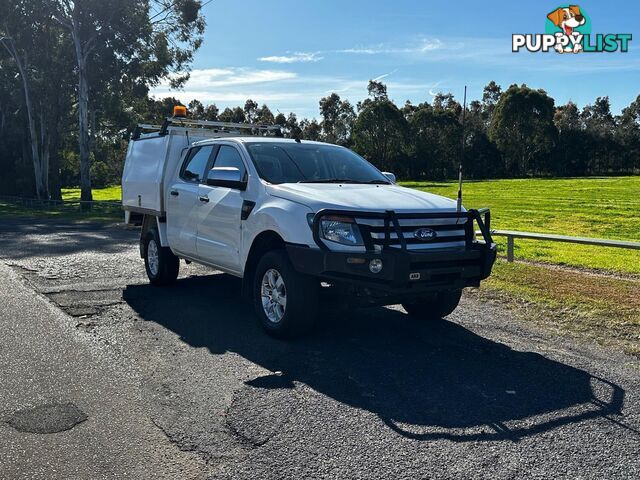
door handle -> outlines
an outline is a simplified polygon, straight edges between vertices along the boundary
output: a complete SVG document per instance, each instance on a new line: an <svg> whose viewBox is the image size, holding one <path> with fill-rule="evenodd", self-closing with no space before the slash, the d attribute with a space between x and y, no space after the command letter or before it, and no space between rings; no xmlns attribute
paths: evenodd
<svg viewBox="0 0 640 480"><path fill-rule="evenodd" d="M179 196L179 192L174 190L172 190L171 192L170 190L170 195L175 196Z"/></svg>
<svg viewBox="0 0 640 480"><path fill-rule="evenodd" d="M198 197L201 202L203 202L208 203L210 201L208 197L206 196L200 196Z"/></svg>

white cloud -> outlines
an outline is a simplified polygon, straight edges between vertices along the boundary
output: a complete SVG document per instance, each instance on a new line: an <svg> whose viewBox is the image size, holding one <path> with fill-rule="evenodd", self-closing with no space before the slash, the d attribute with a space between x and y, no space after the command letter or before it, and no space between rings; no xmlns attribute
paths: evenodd
<svg viewBox="0 0 640 480"><path fill-rule="evenodd" d="M383 44L379 44L374 46L349 48L345 49L336 50L337 53L370 55L389 54L416 54L451 48L439 39L421 39L420 41L412 45L400 47Z"/></svg>
<svg viewBox="0 0 640 480"><path fill-rule="evenodd" d="M207 69L193 70L188 84L190 88L204 87L206 88L221 87L225 87L237 85L244 85L273 82L295 78L297 74L293 72L278 70L257 70L246 68L229 68L225 69Z"/></svg>
<svg viewBox="0 0 640 480"><path fill-rule="evenodd" d="M397 69L394 69L393 71L380 75L372 79L372 81L378 82L383 79L397 72Z"/></svg>
<svg viewBox="0 0 640 480"><path fill-rule="evenodd" d="M196 98L205 103L221 102L219 103L231 102L242 103L249 98L262 102L285 100L297 95L284 91L279 93L277 85L285 81L294 81L297 77L296 73L283 70L254 69L243 67L196 69L191 72L190 78L182 89L175 90L170 88L169 82L165 82L152 90L151 94L157 98L172 96L177 98L185 104Z"/></svg>
<svg viewBox="0 0 640 480"><path fill-rule="evenodd" d="M324 59L324 55L333 53L371 55L384 54L419 54L452 47L437 39L427 39L423 38L418 41L406 46L396 46L384 44L377 44L372 46L348 48L343 49L311 52L296 52L292 53L288 52L284 55L279 55L265 56L258 58L259 61L283 64L301 63L310 62L317 62Z"/></svg>
<svg viewBox="0 0 640 480"><path fill-rule="evenodd" d="M290 55L276 56L267 56L258 58L259 61L266 62L286 64L296 63L317 62L323 59L325 57L320 56L319 52L312 53L308 52L296 52Z"/></svg>
<svg viewBox="0 0 640 480"><path fill-rule="evenodd" d="M284 70L260 69L254 69L246 67L230 67L226 68L196 69L191 72L190 77L182 89L172 89L167 81L151 90L151 94L156 98L172 96L186 104L195 98L206 104L217 103L221 106L232 104L243 104L247 99L251 98L259 102L276 102L294 100L304 100L307 94L301 88L291 88L291 81L297 84L301 81L296 73Z"/></svg>
<svg viewBox="0 0 640 480"><path fill-rule="evenodd" d="M280 70L259 70L247 68L225 68L195 69L190 72L190 77L186 85L187 89L196 91L214 88L224 88L242 85L248 85L270 83L293 79L297 77L297 73ZM165 80L153 90L154 94L170 94L176 91L170 88L169 80Z"/></svg>
<svg viewBox="0 0 640 480"><path fill-rule="evenodd" d="M358 54L365 54L370 55L382 53L386 53L385 49L379 48L350 48L346 49L337 50L337 53Z"/></svg>

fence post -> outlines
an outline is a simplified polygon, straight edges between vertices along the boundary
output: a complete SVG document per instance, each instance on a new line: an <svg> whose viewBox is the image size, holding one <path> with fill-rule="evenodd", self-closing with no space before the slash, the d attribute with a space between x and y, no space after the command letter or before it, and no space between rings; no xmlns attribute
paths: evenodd
<svg viewBox="0 0 640 480"><path fill-rule="evenodd" d="M514 260L514 238L512 235L508 235L507 238L507 261L509 262L513 262Z"/></svg>

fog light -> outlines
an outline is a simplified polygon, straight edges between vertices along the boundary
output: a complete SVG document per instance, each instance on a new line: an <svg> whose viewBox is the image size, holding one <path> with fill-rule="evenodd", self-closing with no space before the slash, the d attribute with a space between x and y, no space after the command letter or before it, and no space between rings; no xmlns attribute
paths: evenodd
<svg viewBox="0 0 640 480"><path fill-rule="evenodd" d="M369 269L372 273L376 274L380 272L383 268L383 264L382 260L378 259L374 259L369 262Z"/></svg>

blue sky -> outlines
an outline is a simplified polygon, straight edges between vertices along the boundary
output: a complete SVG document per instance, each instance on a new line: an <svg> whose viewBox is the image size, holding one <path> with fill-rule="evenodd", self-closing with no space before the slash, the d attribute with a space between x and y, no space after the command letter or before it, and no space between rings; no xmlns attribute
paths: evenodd
<svg viewBox="0 0 640 480"><path fill-rule="evenodd" d="M576 2L591 16L593 33L633 33L629 53L585 53L574 55L561 55L554 53L511 53L512 33L544 33L546 14L560 5L555 1L442 1L372 0L366 1L214 0L203 9L207 22L205 40L193 63L192 78L182 91L171 91L162 85L151 92L157 96L173 95L186 102L196 97L206 104L215 103L220 107L243 105L247 98L269 105L273 111L294 112L300 117L318 117L318 99L334 91L354 104L365 97L368 79L378 78L387 84L390 97L400 105L408 99L415 103L431 99L438 92L451 92L461 101L464 84L468 85L469 99L480 98L485 84L494 79L505 88L512 83L524 83L536 88L543 88L561 104L571 100L583 106L594 101L597 96L609 95L615 114L640 95L640 3L619 0Z"/></svg>

